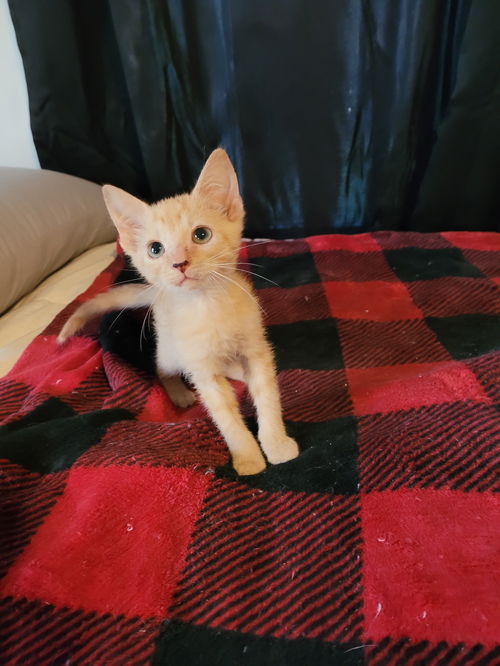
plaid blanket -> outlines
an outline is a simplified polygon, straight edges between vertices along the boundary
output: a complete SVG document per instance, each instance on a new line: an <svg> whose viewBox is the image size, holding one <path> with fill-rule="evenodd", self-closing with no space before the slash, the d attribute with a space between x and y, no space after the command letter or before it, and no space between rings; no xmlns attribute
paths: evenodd
<svg viewBox="0 0 500 666"><path fill-rule="evenodd" d="M142 313L113 313L59 349L54 338L76 303L71 303L31 345L0 386L0 576L0 663L5 664L152 664L184 665L493 664L500 663L500 516L498 464L500 385L500 235L489 233L446 233L431 235L383 232L357 236L323 236L291 241L249 242L242 249L242 269L252 271L276 355L287 427L301 445L301 457L252 477L236 477L223 441L200 404L183 411L172 406L153 374L154 337ZM131 276L121 255L78 301ZM243 385L233 384L250 427L255 427L252 408Z"/></svg>

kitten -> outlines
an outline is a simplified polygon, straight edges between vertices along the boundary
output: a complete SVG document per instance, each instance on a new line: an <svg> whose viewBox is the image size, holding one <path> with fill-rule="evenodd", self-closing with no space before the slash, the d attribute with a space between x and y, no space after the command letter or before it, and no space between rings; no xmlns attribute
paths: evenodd
<svg viewBox="0 0 500 666"><path fill-rule="evenodd" d="M117 286L81 305L64 325L58 339L61 344L78 330L91 318L110 310L151 306L154 317L157 340L157 373L170 398L177 406L188 407L196 398L181 379L183 375L190 380L228 445L235 470L241 475L256 474L267 466L257 441L244 424L229 378L246 381L255 405L258 419L258 438L269 463L281 463L295 458L299 453L297 443L285 433L271 348L266 340L258 303L248 281L236 268L242 233L244 212L235 172L225 150L217 149L209 157L192 192L163 200L150 206L122 190L109 185L103 186L103 194L110 215L118 230L121 245L147 283Z"/></svg>

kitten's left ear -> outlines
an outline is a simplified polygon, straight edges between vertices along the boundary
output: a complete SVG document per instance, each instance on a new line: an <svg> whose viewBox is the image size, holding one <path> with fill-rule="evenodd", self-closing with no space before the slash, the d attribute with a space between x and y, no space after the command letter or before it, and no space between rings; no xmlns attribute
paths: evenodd
<svg viewBox="0 0 500 666"><path fill-rule="evenodd" d="M192 193L203 198L210 206L221 211L232 221L242 221L244 213L243 205L239 190L237 177L232 164L226 152L219 148L212 152L204 166Z"/></svg>

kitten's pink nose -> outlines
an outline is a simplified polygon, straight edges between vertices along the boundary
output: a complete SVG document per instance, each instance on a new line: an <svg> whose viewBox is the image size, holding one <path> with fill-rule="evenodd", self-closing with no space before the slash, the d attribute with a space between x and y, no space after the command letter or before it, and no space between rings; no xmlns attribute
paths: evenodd
<svg viewBox="0 0 500 666"><path fill-rule="evenodd" d="M174 262L173 267L178 269L183 273L184 273L187 267L189 262L186 260L184 261L179 263L175 263Z"/></svg>

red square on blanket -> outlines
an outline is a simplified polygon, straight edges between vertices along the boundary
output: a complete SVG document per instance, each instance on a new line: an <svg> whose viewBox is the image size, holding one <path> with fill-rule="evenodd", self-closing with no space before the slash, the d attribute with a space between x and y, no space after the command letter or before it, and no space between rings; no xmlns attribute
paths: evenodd
<svg viewBox="0 0 500 666"><path fill-rule="evenodd" d="M338 234L311 236L307 238L307 242L312 252L316 252L332 250L343 250L360 253L367 252L381 251L381 247L370 233L365 233L354 236Z"/></svg>
<svg viewBox="0 0 500 666"><path fill-rule="evenodd" d="M464 232L442 232L441 236L454 245L462 249L483 250L500 250L500 235L495 232L473 232L468 231Z"/></svg>
<svg viewBox="0 0 500 666"><path fill-rule="evenodd" d="M422 313L413 302L405 285L400 282L374 281L360 282L337 282L331 281L323 284L332 315L337 318L382 321L416 319L422 318Z"/></svg>
<svg viewBox="0 0 500 666"><path fill-rule="evenodd" d="M88 377L102 366L102 351L95 340L76 336L59 348L55 336L42 334L36 337L21 356L12 373L16 380L35 388L40 392L56 396L67 394L76 388Z"/></svg>
<svg viewBox="0 0 500 666"><path fill-rule="evenodd" d="M421 320L387 321L348 320L342 319L337 324L345 366L351 368L431 363L451 360L451 356L439 341L434 332Z"/></svg>
<svg viewBox="0 0 500 666"><path fill-rule="evenodd" d="M439 362L375 367L369 368L348 368L346 371L355 413L359 415L405 410L423 406L468 400L483 402L490 402L472 372L464 364L457 362Z"/></svg>
<svg viewBox="0 0 500 666"><path fill-rule="evenodd" d="M500 504L493 494L485 493L420 490L370 493L362 495L364 620L364 642L376 641L388 636L406 636L411 640L446 641L450 644L465 642L491 644L498 640L500 572L498 566L500 546L498 535L500 520Z"/></svg>
<svg viewBox="0 0 500 666"><path fill-rule="evenodd" d="M23 553L11 568L2 585L2 594L35 599L70 608L131 616L163 618L182 570L189 540L202 503L209 478L186 469L130 466L109 466L100 468L76 468L70 472L66 489Z"/></svg>

